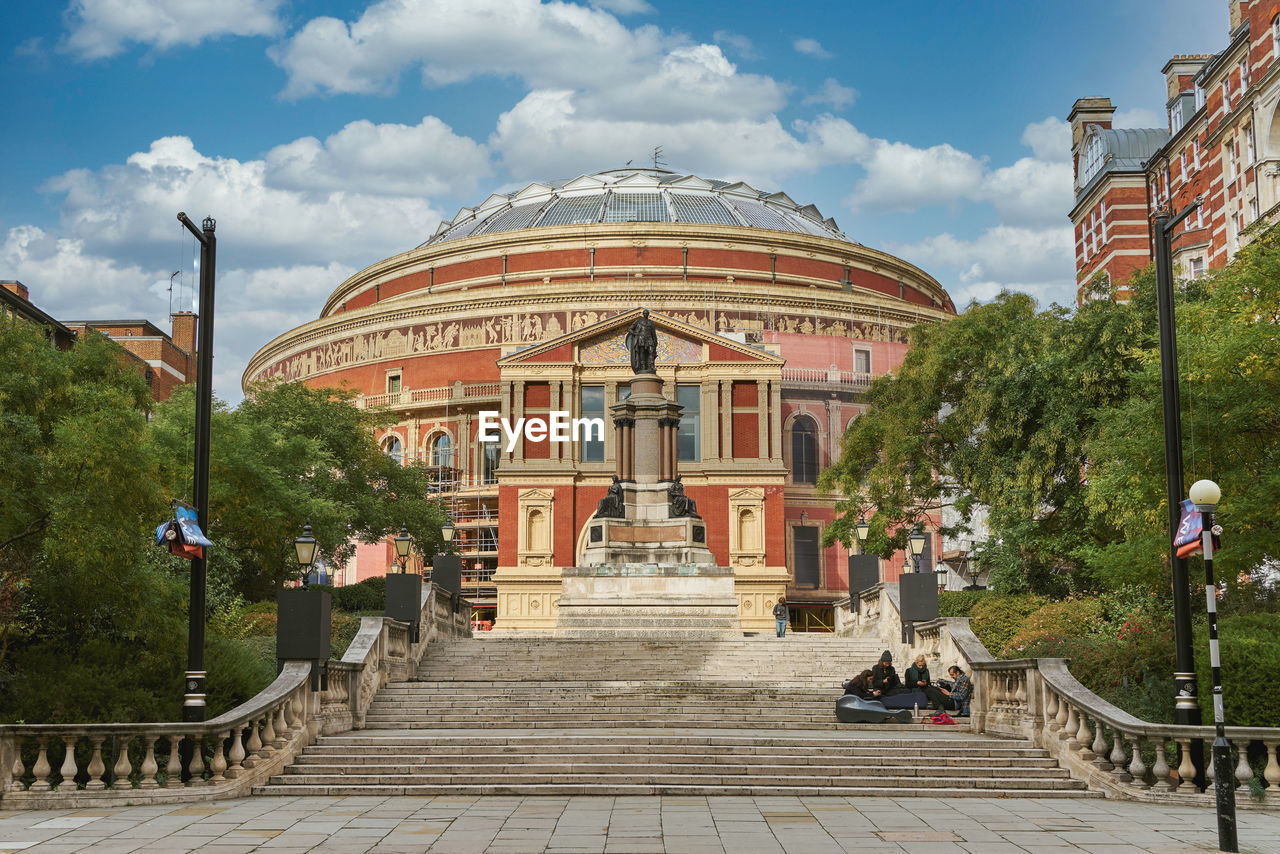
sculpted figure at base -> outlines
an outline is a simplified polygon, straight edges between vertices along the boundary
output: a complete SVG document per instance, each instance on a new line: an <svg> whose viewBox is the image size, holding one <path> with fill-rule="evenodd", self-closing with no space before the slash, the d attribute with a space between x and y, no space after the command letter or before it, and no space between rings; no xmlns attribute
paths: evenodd
<svg viewBox="0 0 1280 854"><path fill-rule="evenodd" d="M629 352L631 366L635 374L654 374L657 351L657 340L655 323L649 319L650 310L644 309L640 318L633 322L626 333L625 344Z"/></svg>
<svg viewBox="0 0 1280 854"><path fill-rule="evenodd" d="M596 518L610 518L621 519L625 517L625 505L622 490L622 484L617 475L613 475L612 483L608 488L606 495L599 501L596 513Z"/></svg>
<svg viewBox="0 0 1280 854"><path fill-rule="evenodd" d="M685 495L681 477L679 474L668 488L669 508L669 517L674 518L680 518L684 517L701 518L696 509L696 502L692 499Z"/></svg>

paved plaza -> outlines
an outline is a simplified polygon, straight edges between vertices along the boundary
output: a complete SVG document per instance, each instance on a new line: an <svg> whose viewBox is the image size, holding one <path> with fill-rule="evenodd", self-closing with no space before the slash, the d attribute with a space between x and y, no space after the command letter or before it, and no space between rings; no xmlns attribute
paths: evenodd
<svg viewBox="0 0 1280 854"><path fill-rule="evenodd" d="M0 851L40 854L127 854L131 852L185 852L311 854L411 854L430 852L528 854L532 852L672 854L783 852L790 854L886 852L986 854L1094 852L1098 854L1168 854L1217 850L1215 817L1212 810L1090 799L654 797L448 797L252 798L202 804L0 813ZM1241 852L1280 853L1280 814L1242 811L1240 819Z"/></svg>

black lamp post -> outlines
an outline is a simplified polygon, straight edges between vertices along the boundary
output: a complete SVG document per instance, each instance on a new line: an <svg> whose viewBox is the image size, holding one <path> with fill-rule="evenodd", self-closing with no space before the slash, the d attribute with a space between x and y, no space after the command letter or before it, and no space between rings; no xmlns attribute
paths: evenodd
<svg viewBox="0 0 1280 854"><path fill-rule="evenodd" d="M442 525L441 530L443 545L442 552L447 553L450 549L454 538L455 528L452 520L447 514L445 520Z"/></svg>
<svg viewBox="0 0 1280 854"><path fill-rule="evenodd" d="M304 588L308 586L310 569L314 561L317 547L317 542L314 537L308 519L304 527L302 535L294 540L297 559L303 570L303 584Z"/></svg>
<svg viewBox="0 0 1280 854"><path fill-rule="evenodd" d="M859 520L855 528L858 546L858 554L862 554L865 549L865 543L868 537L870 526L866 521L864 516L860 516Z"/></svg>
<svg viewBox="0 0 1280 854"><path fill-rule="evenodd" d="M916 573L921 571L920 562L926 541L926 536L917 524L909 538L911 552L914 560Z"/></svg>
<svg viewBox="0 0 1280 854"><path fill-rule="evenodd" d="M1238 852L1235 808L1234 775L1229 746L1224 733L1224 713L1216 602L1217 592L1213 566L1213 536L1217 531L1213 520L1222 491L1212 480L1199 480L1189 489L1189 498L1202 515L1202 546L1204 562L1206 602L1209 621L1209 637L1214 713L1216 734L1212 748L1216 808L1220 851Z"/></svg>
<svg viewBox="0 0 1280 854"><path fill-rule="evenodd" d="M934 572L937 580L938 588L940 593L944 591L948 572L945 564L940 561L936 564Z"/></svg>
<svg viewBox="0 0 1280 854"><path fill-rule="evenodd" d="M401 574L406 573L406 566L412 542L412 538L408 534L406 526L402 525L400 533L393 540Z"/></svg>
<svg viewBox="0 0 1280 854"><path fill-rule="evenodd" d="M177 219L201 243L196 388L196 417L194 440L193 496L198 524L207 537L210 533L208 514L209 469L212 399L212 361L214 297L214 277L216 261L216 221L211 217L205 217L199 230L184 212L178 212ZM206 704L204 658L206 598L206 556L192 558L189 586L189 620L187 668L184 678L183 722L200 722L205 720Z"/></svg>
<svg viewBox="0 0 1280 854"><path fill-rule="evenodd" d="M1197 725L1201 724L1201 714L1195 694L1196 683L1190 610L1189 577L1186 560L1177 554L1176 536L1180 523L1180 507L1183 491L1183 468L1177 362L1171 242L1173 229L1202 203L1202 198L1198 198L1172 218L1167 207L1157 208L1152 219L1153 251L1157 275L1157 299L1168 515L1168 539L1170 552L1174 617L1175 655L1175 720L1180 725ZM1197 783L1203 780L1203 743L1195 739L1191 744L1192 760L1197 769Z"/></svg>

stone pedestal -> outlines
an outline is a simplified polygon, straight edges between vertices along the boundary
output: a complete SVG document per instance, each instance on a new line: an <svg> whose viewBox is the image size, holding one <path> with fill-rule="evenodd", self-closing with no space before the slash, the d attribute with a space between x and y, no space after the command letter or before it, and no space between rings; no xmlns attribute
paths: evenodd
<svg viewBox="0 0 1280 854"><path fill-rule="evenodd" d="M572 638L645 639L706 639L742 636L732 569L713 565L621 563L623 564L564 568L562 575L562 591L554 636Z"/></svg>

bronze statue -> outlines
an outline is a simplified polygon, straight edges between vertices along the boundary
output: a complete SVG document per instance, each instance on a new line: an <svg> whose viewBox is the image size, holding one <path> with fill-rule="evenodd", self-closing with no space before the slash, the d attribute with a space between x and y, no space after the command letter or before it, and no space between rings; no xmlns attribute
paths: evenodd
<svg viewBox="0 0 1280 854"><path fill-rule="evenodd" d="M649 319L649 309L644 309L641 317L634 321L626 333L625 344L629 352L631 366L635 374L654 374L657 351L657 339L655 323Z"/></svg>
<svg viewBox="0 0 1280 854"><path fill-rule="evenodd" d="M621 519L625 517L625 505L622 490L622 484L615 473L612 484L608 488L606 495L599 501L595 515L598 518L608 518Z"/></svg>
<svg viewBox="0 0 1280 854"><path fill-rule="evenodd" d="M692 499L685 495L681 477L677 475L675 480L671 482L668 488L669 508L669 518L675 518L690 517L699 519L701 518L696 509L696 502Z"/></svg>

